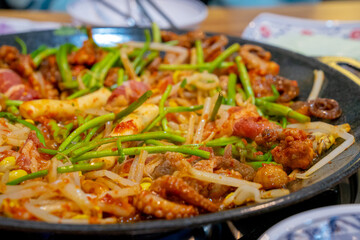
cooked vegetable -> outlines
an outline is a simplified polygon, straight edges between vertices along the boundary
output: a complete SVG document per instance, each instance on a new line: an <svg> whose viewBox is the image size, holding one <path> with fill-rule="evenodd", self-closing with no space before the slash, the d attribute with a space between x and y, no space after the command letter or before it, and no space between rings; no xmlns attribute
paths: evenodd
<svg viewBox="0 0 360 240"><path fill-rule="evenodd" d="M94 92L76 99L68 100L59 100L45 99L29 101L22 103L19 108L21 115L25 118L36 120L43 116L56 119L66 119L75 116L79 111L81 112L91 108L97 108L101 107L105 105L108 99L111 94L111 92L105 88L103 88Z"/></svg>
<svg viewBox="0 0 360 240"><path fill-rule="evenodd" d="M351 125L334 126L319 122L310 122L310 115L326 118L338 117L342 110L335 100L319 98L322 76L317 75L309 102L294 102L300 90L297 82L278 75L280 67L271 60L271 53L258 46L247 44L241 46L237 43L227 46L229 41L226 36L209 36L197 31L180 35L159 29L155 23L152 27L152 41L149 30L145 30L145 42L128 42L108 47L95 44L90 28L86 29L88 38L79 49L68 42L54 49L41 46L28 56L22 41L23 53L11 46L0 46L0 61L4 69L0 69L0 215L29 220L74 224L102 224L162 218L167 219L195 216L252 203L261 203L289 194L288 183L297 178L307 178L331 161L353 144L355 138L348 133Z"/></svg>

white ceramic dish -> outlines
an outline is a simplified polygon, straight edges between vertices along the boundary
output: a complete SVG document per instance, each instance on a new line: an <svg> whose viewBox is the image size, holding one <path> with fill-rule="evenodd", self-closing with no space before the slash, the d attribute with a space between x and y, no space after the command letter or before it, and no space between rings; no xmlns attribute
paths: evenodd
<svg viewBox="0 0 360 240"><path fill-rule="evenodd" d="M265 232L258 240L339 240L355 240L360 239L360 204L348 204L346 205L340 205L318 208L294 215L280 222Z"/></svg>
<svg viewBox="0 0 360 240"><path fill-rule="evenodd" d="M95 26L128 27L129 25L127 19L100 3L100 0L79 0L73 1L67 6L67 11L78 23L89 24ZM197 0L151 0L155 4L171 19L178 28L187 29L194 28L207 17L207 7L201 2ZM134 19L138 26L145 27L151 25L146 20L135 0L102 0L110 4L122 12L130 16ZM162 28L170 28L169 23L146 1L140 0L151 18ZM128 5L126 1L130 4L130 10L128 9Z"/></svg>
<svg viewBox="0 0 360 240"><path fill-rule="evenodd" d="M322 21L304 19L285 16L267 13L262 13L250 22L242 34L242 38L253 40L278 46L284 48L309 56L336 56L351 57L360 60L360 21L338 21L334 20Z"/></svg>
<svg viewBox="0 0 360 240"><path fill-rule="evenodd" d="M51 22L41 22L18 18L14 18L0 17L0 35L16 33L25 32L36 31L54 29L61 27L61 23Z"/></svg>

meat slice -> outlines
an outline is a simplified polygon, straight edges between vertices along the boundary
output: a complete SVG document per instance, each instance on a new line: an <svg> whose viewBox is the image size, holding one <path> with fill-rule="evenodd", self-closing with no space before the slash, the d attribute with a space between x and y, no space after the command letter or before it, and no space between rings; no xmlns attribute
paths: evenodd
<svg viewBox="0 0 360 240"><path fill-rule="evenodd" d="M24 101L38 99L40 98L40 94L38 92L31 88L23 82L19 75L13 71L9 69L0 69L0 92L4 94L7 97L12 100L20 100Z"/></svg>

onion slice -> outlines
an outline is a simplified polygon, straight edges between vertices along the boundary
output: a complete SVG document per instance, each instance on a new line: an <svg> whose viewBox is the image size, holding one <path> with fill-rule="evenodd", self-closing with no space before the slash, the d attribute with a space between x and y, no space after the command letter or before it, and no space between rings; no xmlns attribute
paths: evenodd
<svg viewBox="0 0 360 240"><path fill-rule="evenodd" d="M324 81L324 72L320 70L314 70L314 81L312 89L308 97L307 101L314 100L317 98L318 98L320 92Z"/></svg>

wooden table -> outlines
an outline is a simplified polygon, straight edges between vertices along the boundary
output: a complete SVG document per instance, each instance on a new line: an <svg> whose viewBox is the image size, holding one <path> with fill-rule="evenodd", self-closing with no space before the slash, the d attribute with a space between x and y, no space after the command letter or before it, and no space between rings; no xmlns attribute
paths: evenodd
<svg viewBox="0 0 360 240"><path fill-rule="evenodd" d="M213 7L209 7L209 13L207 18L204 22L200 24L199 28L206 31L219 32L240 36L246 26L254 17L263 12L273 13L291 16L311 19L324 20L360 20L360 1L331 1L329 2L323 2L316 4L286 5L278 7L266 8L235 8ZM25 18L37 21L51 21L65 23L71 23L72 21L71 17L67 14L63 13L40 11L28 11L6 10L0 10L0 17L14 17Z"/></svg>

